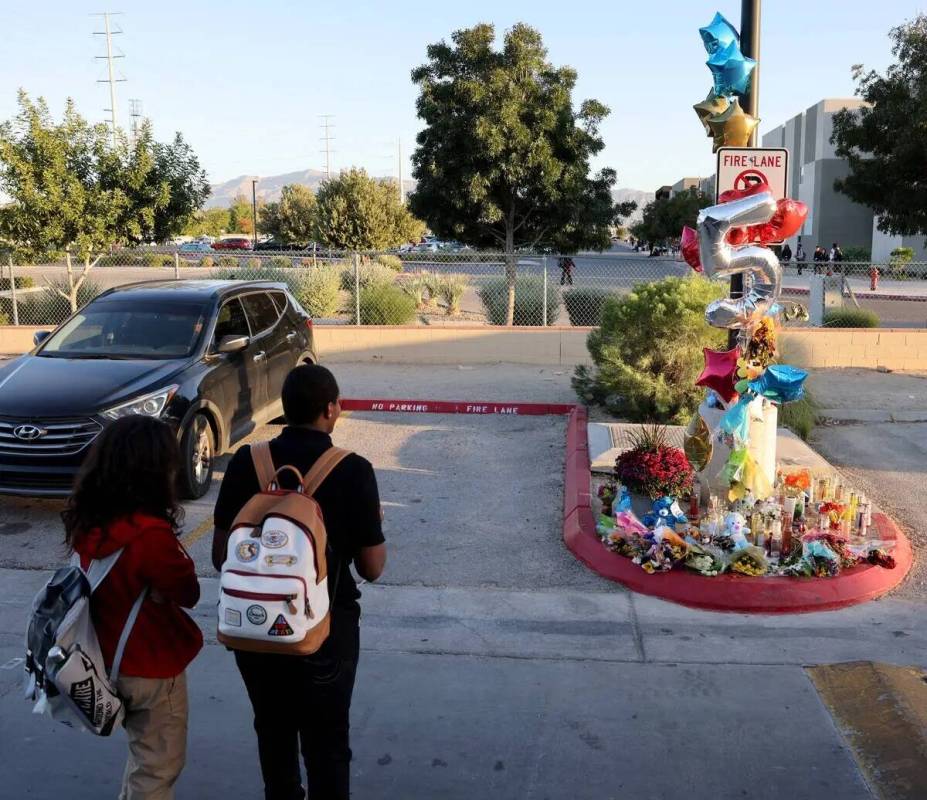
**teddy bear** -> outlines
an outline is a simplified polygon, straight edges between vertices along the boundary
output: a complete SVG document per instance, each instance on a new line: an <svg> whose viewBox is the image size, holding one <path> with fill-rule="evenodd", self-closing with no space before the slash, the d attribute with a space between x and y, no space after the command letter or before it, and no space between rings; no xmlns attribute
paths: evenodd
<svg viewBox="0 0 927 800"><path fill-rule="evenodd" d="M682 511L676 499L671 496L663 496L653 501L651 511L643 517L644 524L651 528L655 528L659 526L665 526L673 529L676 524L685 524L689 521Z"/></svg>

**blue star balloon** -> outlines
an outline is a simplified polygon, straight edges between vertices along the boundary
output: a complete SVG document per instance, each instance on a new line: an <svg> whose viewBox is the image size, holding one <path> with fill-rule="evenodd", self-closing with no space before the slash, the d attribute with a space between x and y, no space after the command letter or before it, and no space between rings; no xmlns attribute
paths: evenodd
<svg viewBox="0 0 927 800"><path fill-rule="evenodd" d="M707 64L713 76L715 94L727 96L734 94L745 95L749 89L751 75L756 65L756 61L743 55L740 50L738 41L734 41L726 47L717 51L708 58Z"/></svg>
<svg viewBox="0 0 927 800"><path fill-rule="evenodd" d="M739 34L732 24L718 11L710 24L699 29L705 48L709 54L713 54L739 41Z"/></svg>
<svg viewBox="0 0 927 800"><path fill-rule="evenodd" d="M769 366L761 376L748 384L751 390L777 403L785 403L800 399L803 395L803 385L808 373L804 370L787 365L776 364Z"/></svg>

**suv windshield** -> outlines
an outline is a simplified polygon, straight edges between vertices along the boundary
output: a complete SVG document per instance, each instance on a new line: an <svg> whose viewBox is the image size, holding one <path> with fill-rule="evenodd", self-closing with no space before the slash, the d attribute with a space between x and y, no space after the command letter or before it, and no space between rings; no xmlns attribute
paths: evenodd
<svg viewBox="0 0 927 800"><path fill-rule="evenodd" d="M206 307L201 304L180 304L172 302L169 309L162 303L131 301L120 301L115 299L92 304L84 308L49 338L38 354L45 357L82 358L160 359L181 358L191 356L203 331L206 319Z"/></svg>

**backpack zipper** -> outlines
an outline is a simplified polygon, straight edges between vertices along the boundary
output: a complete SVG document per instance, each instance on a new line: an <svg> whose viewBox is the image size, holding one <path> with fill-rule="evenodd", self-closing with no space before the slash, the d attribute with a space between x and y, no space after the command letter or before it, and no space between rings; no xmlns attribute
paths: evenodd
<svg viewBox="0 0 927 800"><path fill-rule="evenodd" d="M262 601L274 601L287 602L290 613L296 613L297 609L294 601L299 596L296 594L284 594L257 592L227 588L223 587L222 592L231 596L249 600Z"/></svg>

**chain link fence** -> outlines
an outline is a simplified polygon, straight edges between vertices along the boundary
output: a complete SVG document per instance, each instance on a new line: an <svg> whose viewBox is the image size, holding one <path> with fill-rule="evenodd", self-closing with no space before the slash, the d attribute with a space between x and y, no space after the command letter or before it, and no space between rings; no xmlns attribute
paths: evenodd
<svg viewBox="0 0 927 800"><path fill-rule="evenodd" d="M317 249L312 251L225 251L191 252L150 248L108 253L94 260L86 272L84 262L73 261L70 278L64 260L34 265L6 265L0 276L0 324L56 325L105 289L143 281L199 279L271 280L285 282L302 305L319 323L387 325L504 325L508 298L505 255L467 250L416 250L408 252L352 253ZM516 272L514 324L593 326L599 322L603 305L608 296L627 294L638 284L692 273L689 267L676 257L651 257L624 249L605 253L557 254L517 253L513 259ZM807 304L815 274L824 277L825 324L860 323L853 315L869 317L867 323L890 327L927 327L927 263L889 264L809 262L801 265L794 262L784 265L783 299Z"/></svg>

